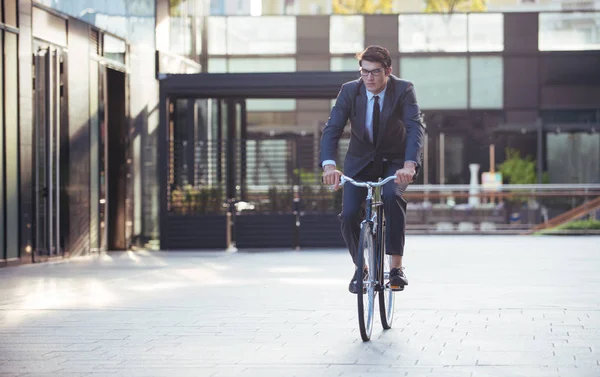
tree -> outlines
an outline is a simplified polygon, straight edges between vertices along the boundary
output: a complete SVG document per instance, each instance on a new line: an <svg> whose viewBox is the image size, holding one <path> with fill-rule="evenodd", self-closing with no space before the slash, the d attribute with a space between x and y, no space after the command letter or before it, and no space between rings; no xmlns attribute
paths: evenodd
<svg viewBox="0 0 600 377"><path fill-rule="evenodd" d="M486 9L486 0L425 0L426 5L425 12L428 13L447 13L449 14L457 12L484 12Z"/></svg>
<svg viewBox="0 0 600 377"><path fill-rule="evenodd" d="M333 14L387 14L392 13L392 0L332 0Z"/></svg>

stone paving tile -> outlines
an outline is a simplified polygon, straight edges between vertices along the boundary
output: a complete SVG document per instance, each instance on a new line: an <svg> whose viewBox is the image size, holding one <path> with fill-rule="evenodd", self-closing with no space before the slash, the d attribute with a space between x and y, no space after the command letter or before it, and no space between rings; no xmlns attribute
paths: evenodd
<svg viewBox="0 0 600 377"><path fill-rule="evenodd" d="M357 329L356 297L346 292L351 267L345 250L282 251L264 253L170 252L111 253L104 257L62 263L0 269L0 376L217 376L329 376L501 376L600 377L600 283L599 237L432 237L407 238L407 272L411 285L398 296L393 330L383 331L376 318L371 342L362 343Z"/></svg>

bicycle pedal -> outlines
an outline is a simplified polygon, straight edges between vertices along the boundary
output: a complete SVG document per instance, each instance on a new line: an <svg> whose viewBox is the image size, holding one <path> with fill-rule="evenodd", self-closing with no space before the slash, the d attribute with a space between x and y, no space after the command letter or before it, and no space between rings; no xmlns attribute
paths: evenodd
<svg viewBox="0 0 600 377"><path fill-rule="evenodd" d="M387 287L393 291L402 291L404 290L404 286L397 286L389 285L388 283Z"/></svg>

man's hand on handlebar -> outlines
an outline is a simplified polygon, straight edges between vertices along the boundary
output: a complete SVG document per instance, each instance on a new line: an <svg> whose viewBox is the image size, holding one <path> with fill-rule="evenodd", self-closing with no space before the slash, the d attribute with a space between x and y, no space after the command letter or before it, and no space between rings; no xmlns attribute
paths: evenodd
<svg viewBox="0 0 600 377"><path fill-rule="evenodd" d="M400 184L408 184L413 182L413 179L416 173L416 166L414 163L410 162L405 162L404 166L403 168L396 171L396 178L395 183Z"/></svg>
<svg viewBox="0 0 600 377"><path fill-rule="evenodd" d="M326 165L325 164L323 173L322 178L323 183L327 185L332 185L334 186L334 190L338 190L339 188L340 183L340 179L342 175L342 172L336 169L335 165Z"/></svg>

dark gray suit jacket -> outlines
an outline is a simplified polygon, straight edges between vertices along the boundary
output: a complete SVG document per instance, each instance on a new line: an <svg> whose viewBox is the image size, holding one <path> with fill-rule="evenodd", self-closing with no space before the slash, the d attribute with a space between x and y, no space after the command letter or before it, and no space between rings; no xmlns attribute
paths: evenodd
<svg viewBox="0 0 600 377"><path fill-rule="evenodd" d="M322 135L320 150L320 159L321 163L326 160L336 160L339 140L349 119L351 124L351 135L349 147L344 162L344 174L353 177L369 164L377 156L402 164L406 161L415 161L420 166L424 135L424 128L412 83L390 75L388 82L380 119L378 138L375 145L370 142L365 125L367 98L365 85L358 79L343 84Z"/></svg>

